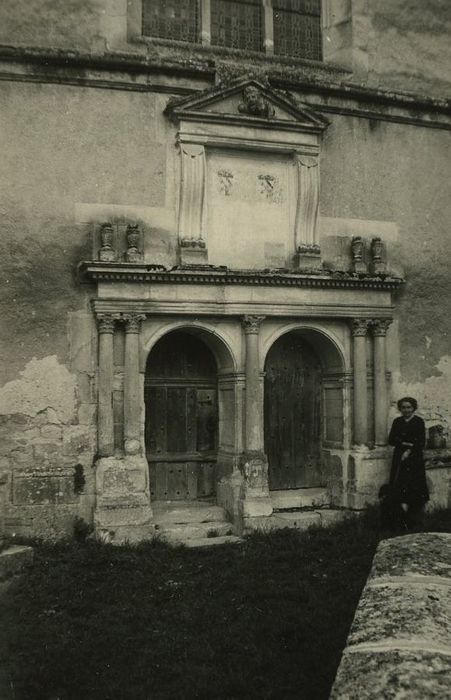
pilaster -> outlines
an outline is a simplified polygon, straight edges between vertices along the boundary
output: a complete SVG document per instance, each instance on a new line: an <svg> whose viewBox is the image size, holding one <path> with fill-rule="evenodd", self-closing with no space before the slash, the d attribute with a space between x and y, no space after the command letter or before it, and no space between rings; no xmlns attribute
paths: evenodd
<svg viewBox="0 0 451 700"><path fill-rule="evenodd" d="M317 155L307 155L296 153L295 160L298 176L298 186L295 228L295 246L296 252L295 261L296 267L311 270L320 268L320 248L317 241L316 229L319 205L319 159Z"/></svg>
<svg viewBox="0 0 451 700"><path fill-rule="evenodd" d="M208 262L207 246L202 234L205 194L206 167L205 150L203 145L182 142L180 144L182 164L182 170L180 200L179 229L180 263L189 265L204 264Z"/></svg>

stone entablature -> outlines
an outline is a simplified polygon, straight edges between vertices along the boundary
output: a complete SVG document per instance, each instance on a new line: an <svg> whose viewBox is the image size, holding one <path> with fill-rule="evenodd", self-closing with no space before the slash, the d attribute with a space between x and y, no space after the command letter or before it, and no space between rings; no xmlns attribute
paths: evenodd
<svg viewBox="0 0 451 700"><path fill-rule="evenodd" d="M112 263L107 264L94 261L81 262L79 269L81 274L99 283L106 282L180 284L246 285L253 286L321 288L392 291L398 290L404 283L404 279L386 274L360 273L323 270L308 274L302 271L286 270L235 270L220 266L208 265L199 270L194 266L178 266L169 270L164 269L161 265Z"/></svg>

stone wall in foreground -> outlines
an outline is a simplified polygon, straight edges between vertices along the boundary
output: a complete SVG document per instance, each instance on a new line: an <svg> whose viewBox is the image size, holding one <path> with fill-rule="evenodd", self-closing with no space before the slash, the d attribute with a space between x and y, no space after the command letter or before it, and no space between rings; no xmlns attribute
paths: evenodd
<svg viewBox="0 0 451 700"><path fill-rule="evenodd" d="M408 535L384 541L379 544L370 574L359 603L331 694L331 700L379 700L383 698L408 698L414 700L442 699L449 696L451 685L451 534L428 533Z"/></svg>

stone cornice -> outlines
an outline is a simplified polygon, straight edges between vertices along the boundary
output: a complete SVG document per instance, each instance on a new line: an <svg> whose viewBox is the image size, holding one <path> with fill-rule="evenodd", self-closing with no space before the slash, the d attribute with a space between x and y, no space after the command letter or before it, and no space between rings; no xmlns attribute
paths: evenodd
<svg viewBox="0 0 451 700"><path fill-rule="evenodd" d="M324 270L317 274L280 270L233 270L226 268L210 266L200 267L177 267L170 270L150 264L82 262L79 267L80 273L84 278L98 282L105 282L175 284L243 285L252 286L297 287L350 289L366 289L386 291L396 291L405 282L400 278L391 277L387 275L358 274L350 272L336 272Z"/></svg>
<svg viewBox="0 0 451 700"><path fill-rule="evenodd" d="M142 54L135 52L106 52L99 54L73 50L0 46L0 80L57 84L79 85L89 87L147 92L160 92L176 95L185 95L196 92L195 82L205 87L215 81L219 68L227 60L211 49L206 55L186 50L170 56ZM451 100L372 87L351 82L349 73L337 73L333 66L302 61L295 65L282 66L263 56L258 56L259 72L265 72L270 84L275 88L303 93L316 93L327 98L327 105L309 101L310 107L326 113L334 113L392 122L416 124L433 128L451 130ZM173 75L194 81L191 85L168 83L167 78ZM150 74L156 76L153 84L146 77ZM386 111L391 108L399 111L395 115ZM349 105L349 101L356 102L357 106ZM437 119L437 115L442 115L443 119ZM38 70L33 71L34 64Z"/></svg>

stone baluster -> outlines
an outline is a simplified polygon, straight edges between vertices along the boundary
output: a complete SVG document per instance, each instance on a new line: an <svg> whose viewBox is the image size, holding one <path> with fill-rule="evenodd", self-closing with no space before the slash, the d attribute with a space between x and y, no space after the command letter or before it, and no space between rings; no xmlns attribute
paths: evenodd
<svg viewBox="0 0 451 700"><path fill-rule="evenodd" d="M352 324L353 348L353 389L354 403L353 407L354 425L354 444L359 445L366 445L368 440L368 400L367 377L367 364L366 349L367 333L369 325L369 321L364 319L353 319Z"/></svg>
<svg viewBox="0 0 451 700"><path fill-rule="evenodd" d="M98 328L98 452L101 457L107 457L112 455L114 451L114 430L113 407L112 397L113 395L113 345L115 322L114 316L110 314L97 314Z"/></svg>
<svg viewBox="0 0 451 700"><path fill-rule="evenodd" d="M141 411L142 399L140 395L139 356L139 336L141 321L145 320L145 315L136 314L124 314L123 319L125 322L125 351L124 374L124 447L126 454L139 454L141 450Z"/></svg>
<svg viewBox="0 0 451 700"><path fill-rule="evenodd" d="M386 335L388 328L391 323L390 319L378 319L371 322L374 340L374 410L375 432L375 445L384 445L387 441L387 395L386 372Z"/></svg>
<svg viewBox="0 0 451 700"><path fill-rule="evenodd" d="M245 402L245 446L246 452L264 452L263 439L263 406L260 376L259 349L259 330L261 322L264 318L263 316L245 316L243 319L243 325L245 336L245 377L246 381Z"/></svg>

